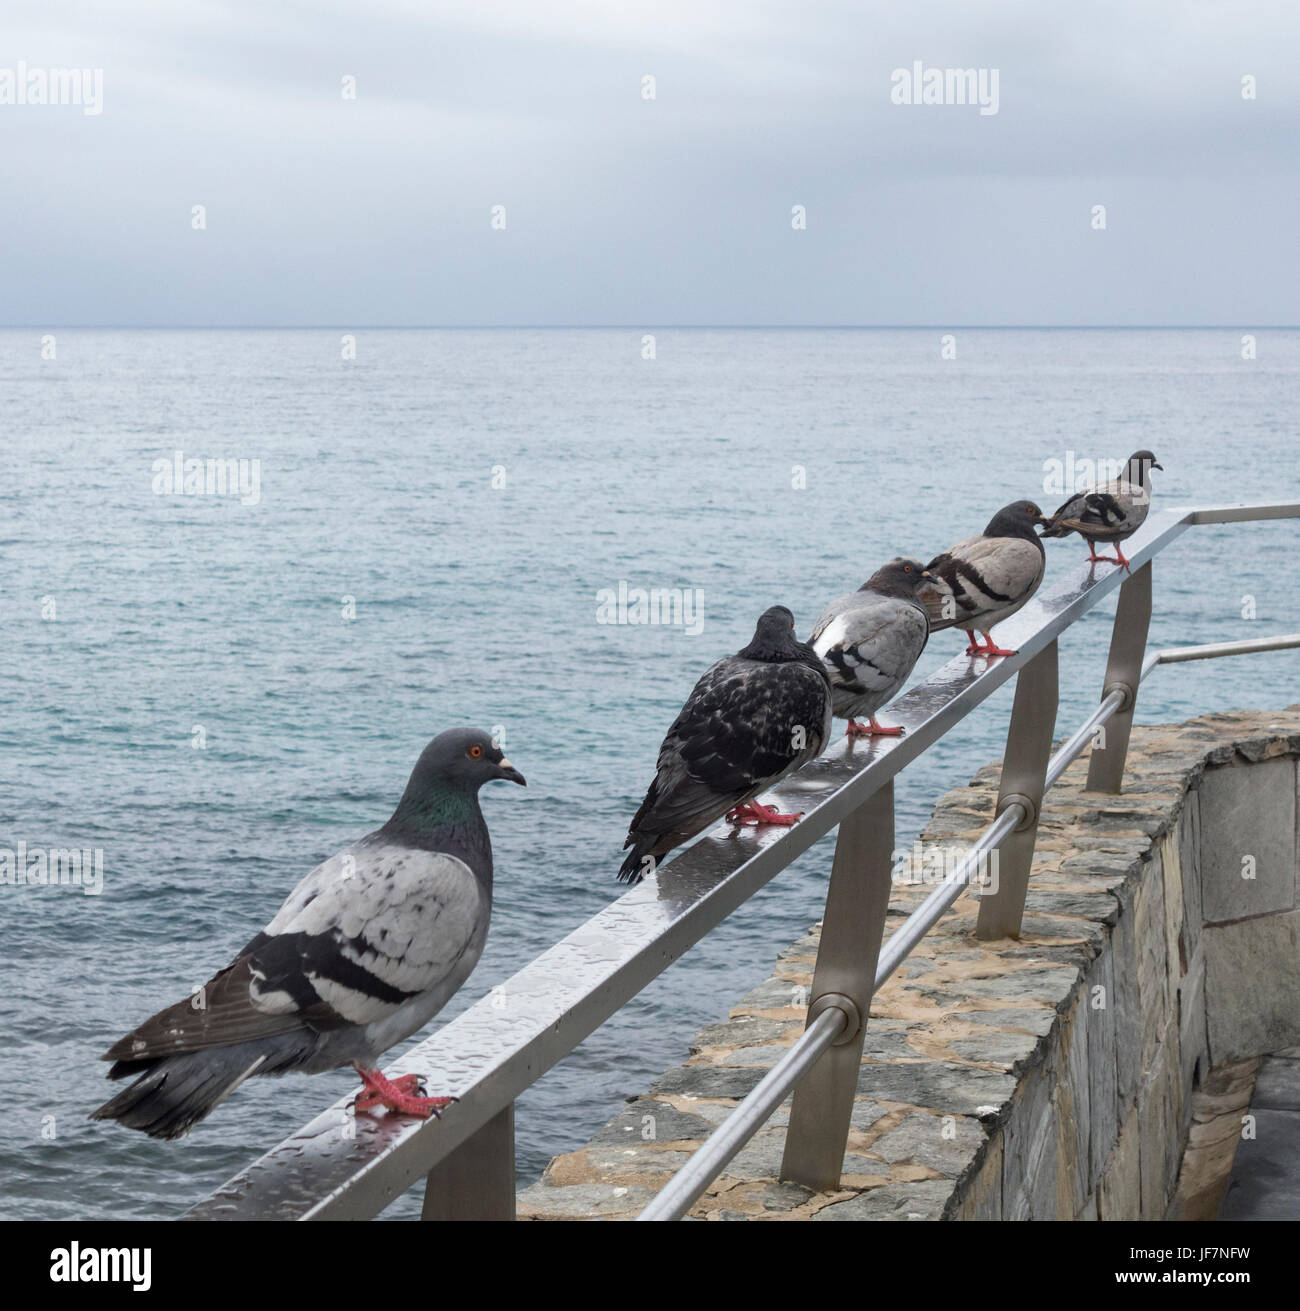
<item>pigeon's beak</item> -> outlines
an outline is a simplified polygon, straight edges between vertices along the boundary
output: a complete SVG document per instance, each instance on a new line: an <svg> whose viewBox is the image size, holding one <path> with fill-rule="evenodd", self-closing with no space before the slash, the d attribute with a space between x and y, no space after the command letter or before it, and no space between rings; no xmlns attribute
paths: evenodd
<svg viewBox="0 0 1300 1311"><path fill-rule="evenodd" d="M1163 472L1163 466L1153 460L1152 464L1152 468L1160 470Z"/></svg>
<svg viewBox="0 0 1300 1311"><path fill-rule="evenodd" d="M522 786L526 786L526 781L523 775L503 756L497 765L498 776L516 783Z"/></svg>

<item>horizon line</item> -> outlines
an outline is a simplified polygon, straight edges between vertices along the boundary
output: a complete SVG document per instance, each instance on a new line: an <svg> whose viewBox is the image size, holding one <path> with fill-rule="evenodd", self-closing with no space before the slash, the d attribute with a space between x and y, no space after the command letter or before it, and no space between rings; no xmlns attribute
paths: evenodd
<svg viewBox="0 0 1300 1311"><path fill-rule="evenodd" d="M1283 331L1300 329L1300 324L1271 323L1123 324L1066 324L1044 323L1004 324L954 323L897 324L687 323L539 323L505 324L449 323L409 324L367 323L308 324L294 323L256 324L220 323L46 323L0 324L0 331L440 331L525 331L548 330L571 331L721 330L736 331L1100 331Z"/></svg>

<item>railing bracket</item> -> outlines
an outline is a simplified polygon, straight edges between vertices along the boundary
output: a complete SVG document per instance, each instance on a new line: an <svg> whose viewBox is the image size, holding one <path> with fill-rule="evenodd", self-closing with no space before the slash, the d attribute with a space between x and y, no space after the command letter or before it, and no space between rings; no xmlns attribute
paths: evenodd
<svg viewBox="0 0 1300 1311"><path fill-rule="evenodd" d="M829 992L821 995L814 1000L809 1007L807 1021L809 1025L823 1012L829 1009L838 1009L846 1016L846 1025L832 1043L831 1046L842 1046L852 1041L862 1029L862 1011L852 999L841 993Z"/></svg>
<svg viewBox="0 0 1300 1311"><path fill-rule="evenodd" d="M1136 696L1135 689L1128 683L1121 681L1111 681L1106 684L1103 690L1102 697L1103 702L1110 695L1115 692L1121 693L1124 699L1115 713L1122 713L1134 707Z"/></svg>
<svg viewBox="0 0 1300 1311"><path fill-rule="evenodd" d="M1000 816L1013 805L1019 805L1024 813L1022 818L1013 831L1017 833L1024 832L1036 825L1038 820L1039 808L1032 798L1022 793L1016 792L1000 797L995 813L995 818Z"/></svg>

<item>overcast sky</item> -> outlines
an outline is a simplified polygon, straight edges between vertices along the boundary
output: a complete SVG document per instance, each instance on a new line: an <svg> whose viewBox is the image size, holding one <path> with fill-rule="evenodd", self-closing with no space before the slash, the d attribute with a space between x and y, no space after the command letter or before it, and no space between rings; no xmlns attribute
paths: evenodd
<svg viewBox="0 0 1300 1311"><path fill-rule="evenodd" d="M0 322L13 325L820 324L1296 324L1300 197L1300 6L1293 0L850 0L607 0L3 0L0 68L100 67L104 107L1 104ZM967 105L894 105L890 74L919 60L927 67L998 70L998 113ZM794 205L806 206L806 229L791 227ZM1257 99L1242 99L1244 76L1257 79ZM193 206L206 206L206 229L193 228ZM490 225L496 205L505 206L505 231Z"/></svg>

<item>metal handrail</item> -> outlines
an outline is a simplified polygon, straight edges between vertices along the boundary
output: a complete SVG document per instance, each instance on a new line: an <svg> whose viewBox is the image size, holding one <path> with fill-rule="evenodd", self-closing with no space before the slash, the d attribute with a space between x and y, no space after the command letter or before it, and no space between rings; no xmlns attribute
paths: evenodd
<svg viewBox="0 0 1300 1311"><path fill-rule="evenodd" d="M819 1015L760 1082L690 1158L638 1216L638 1221L669 1221L681 1219L733 1158L757 1132L841 1030L847 1018L842 1010L830 1009ZM874 978L873 992L878 991L955 901L983 862L1026 817L1024 806L1013 802L987 827L965 855L884 944ZM1300 647L1300 633L1270 638L1169 649L1150 654L1142 670L1143 679L1162 664ZM1083 752L1098 731L1123 705L1123 692L1111 692L1053 756L1047 769L1045 786L1050 788ZM825 1022L837 1016L833 1027Z"/></svg>
<svg viewBox="0 0 1300 1311"><path fill-rule="evenodd" d="M989 662L957 657L890 705L906 735L863 744L845 739L771 791L805 817L792 829L735 831L720 825L397 1061L393 1073L421 1073L458 1101L437 1121L352 1115L345 1097L186 1213L186 1218L265 1219L369 1218L426 1175L425 1216L440 1219L454 1197L463 1218L513 1214L514 1179L511 1117L514 1099L717 924L834 827L839 836L815 980L809 1045L768 1074L798 1079L787 1145L788 1178L837 1179L844 1148L834 1143L840 1120L848 1133L843 1081L859 1057L888 896L888 857L893 840L892 779L1014 675L1019 679L1004 772L1004 790L1014 761L1042 758L1039 769L1020 769L1024 789L998 800L1003 864L1027 873L1045 774L1055 707L1056 638L1117 588L1121 596L1102 706L1071 740L1081 752L1099 723L1114 719L1116 745L1093 753L1093 767L1120 771L1145 647L1146 621L1128 623L1150 598L1150 560L1192 525L1300 516L1300 503L1173 509L1154 514L1129 544L1133 574L1082 569L1037 598L1000 629L1019 653ZM1020 924L1013 879L1004 877L995 912ZM869 953L827 948L837 930L856 945L874 939ZM807 1127L820 1100L835 1110ZM886 968L895 949L891 938L878 964ZM870 905L853 902L862 887L870 888ZM883 902L880 855L886 853ZM1050 699L1050 717L1036 703ZM1142 644L1132 651L1136 627Z"/></svg>
<svg viewBox="0 0 1300 1311"><path fill-rule="evenodd" d="M776 1063L734 1111L678 1171L651 1203L636 1218L640 1221L679 1220L690 1207L784 1101L795 1084L803 1078L841 1034L849 1020L844 1011L832 1006L818 1015L800 1037Z"/></svg>

